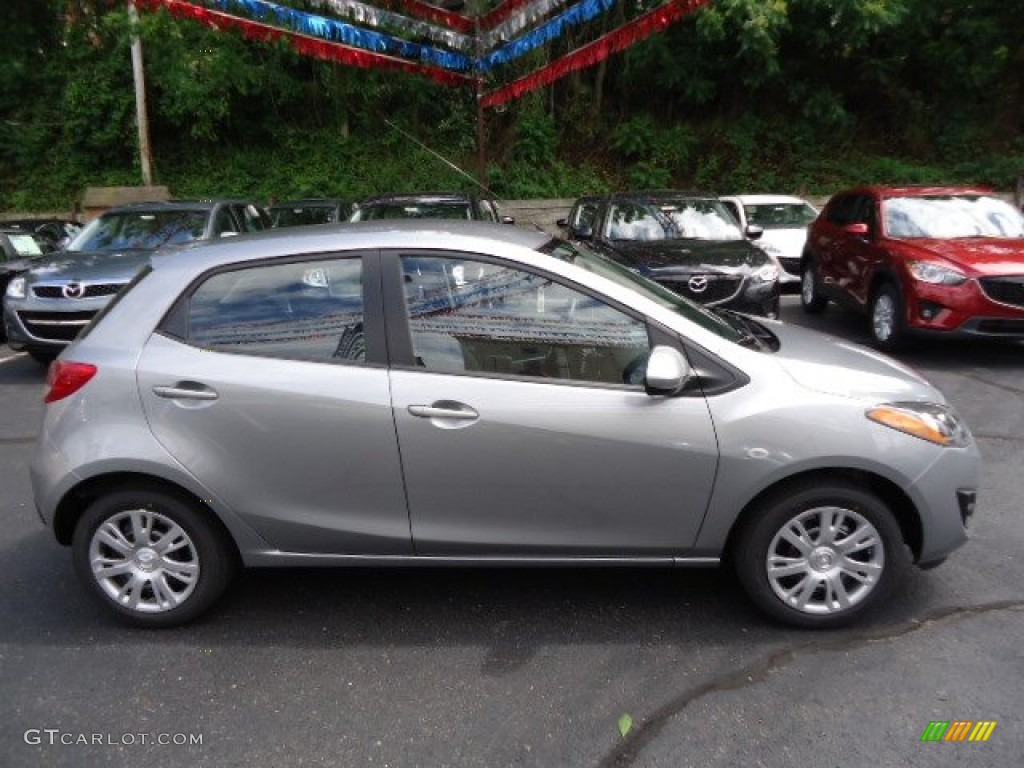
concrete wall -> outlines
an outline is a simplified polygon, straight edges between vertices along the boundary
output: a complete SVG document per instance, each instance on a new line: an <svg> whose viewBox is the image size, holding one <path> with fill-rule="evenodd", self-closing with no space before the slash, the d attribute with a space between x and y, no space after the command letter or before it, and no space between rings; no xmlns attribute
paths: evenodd
<svg viewBox="0 0 1024 768"><path fill-rule="evenodd" d="M574 201L574 198L564 199L503 200L498 203L499 210L501 215L514 217L517 225L529 227L533 225L553 235L562 234L555 223L558 219L567 217Z"/></svg>

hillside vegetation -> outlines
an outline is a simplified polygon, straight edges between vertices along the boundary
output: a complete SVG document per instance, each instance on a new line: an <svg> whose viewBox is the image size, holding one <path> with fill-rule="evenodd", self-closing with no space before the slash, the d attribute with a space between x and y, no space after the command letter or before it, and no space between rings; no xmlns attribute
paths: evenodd
<svg viewBox="0 0 1024 768"><path fill-rule="evenodd" d="M719 192L772 191L825 195L843 185L862 182L972 182L1012 191L1024 168L1024 34L1017 4L1001 0L715 0L711 5L625 52L486 115L486 179L493 193L503 198L564 197L622 187L695 187ZM161 13L146 13L141 21L156 181L178 196L237 195L262 199L301 196L360 196L387 191L466 187L470 182L426 150L426 146L476 176L476 95L408 75L352 69L299 57L285 45L261 45ZM88 185L139 184L128 14L123 0L5 0L5 23L0 29L0 210L65 210ZM526 72L581 44L579 29L521 63ZM621 6L603 25L645 3ZM300 0L282 3L322 13Z"/></svg>

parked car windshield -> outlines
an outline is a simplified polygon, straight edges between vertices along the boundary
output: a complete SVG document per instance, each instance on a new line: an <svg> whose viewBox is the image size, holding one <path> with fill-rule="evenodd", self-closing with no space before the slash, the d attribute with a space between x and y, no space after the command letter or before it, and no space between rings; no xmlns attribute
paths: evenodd
<svg viewBox="0 0 1024 768"><path fill-rule="evenodd" d="M35 236L31 234L22 234L10 232L6 234L11 245L19 256L33 256L42 254L43 250L39 242ZM3 258L3 252L0 248L0 258Z"/></svg>
<svg viewBox="0 0 1024 768"><path fill-rule="evenodd" d="M766 203L764 204L750 204L744 205L744 210L748 223L761 227L766 230L781 229L803 229L816 218L817 212L812 206L806 203Z"/></svg>
<svg viewBox="0 0 1024 768"><path fill-rule="evenodd" d="M725 339L735 342L741 342L743 333L721 316L676 294L657 283L597 253L582 243L570 242L555 238L537 250L601 276L634 291Z"/></svg>
<svg viewBox="0 0 1024 768"><path fill-rule="evenodd" d="M67 250L72 252L144 249L149 250L165 245L187 243L201 238L205 231L207 216L206 211L190 210L147 211L131 211L110 213L93 220L69 243Z"/></svg>
<svg viewBox="0 0 1024 768"><path fill-rule="evenodd" d="M933 196L894 197L883 200L883 214L886 234L894 238L914 238L947 239L981 237L1008 238L1024 238L1024 216L1011 205L1000 199L988 196L966 195Z"/></svg>
<svg viewBox="0 0 1024 768"><path fill-rule="evenodd" d="M297 206L275 207L270 209L273 227L285 227L331 223L336 221L335 210L333 206L311 206Z"/></svg>
<svg viewBox="0 0 1024 768"><path fill-rule="evenodd" d="M624 200L611 202L606 227L606 236L612 240L666 240L679 239L724 241L743 240L743 235L737 222L720 201L704 198L659 198L653 201Z"/></svg>
<svg viewBox="0 0 1024 768"><path fill-rule="evenodd" d="M352 222L382 219L403 219L408 218L421 219L464 219L469 220L473 219L471 207L468 203L461 201L437 201L433 202L419 202L375 204L357 208L350 219Z"/></svg>

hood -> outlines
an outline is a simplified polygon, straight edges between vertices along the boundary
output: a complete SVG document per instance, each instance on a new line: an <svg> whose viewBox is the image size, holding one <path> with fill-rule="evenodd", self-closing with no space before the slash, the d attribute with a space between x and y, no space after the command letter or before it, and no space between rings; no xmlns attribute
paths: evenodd
<svg viewBox="0 0 1024 768"><path fill-rule="evenodd" d="M1020 275L1024 274L1024 239L990 238L962 238L958 239L922 239L907 241L900 241L905 255L910 258L923 258L933 254L947 260L981 276Z"/></svg>
<svg viewBox="0 0 1024 768"><path fill-rule="evenodd" d="M773 356L784 370L800 385L807 389L828 394L876 402L921 401L946 403L944 396L918 373L909 367L872 349L831 336L797 326L781 323L772 323L770 327L780 340L780 348Z"/></svg>
<svg viewBox="0 0 1024 768"><path fill-rule="evenodd" d="M146 250L127 250L107 252L61 252L34 264L28 276L31 282L45 282L50 280L80 282L128 282L143 267L148 263L154 251Z"/></svg>
<svg viewBox="0 0 1024 768"><path fill-rule="evenodd" d="M746 240L726 241L686 240L661 240L657 241L618 241L611 246L619 254L619 260L624 261L646 274L714 272L749 272L772 263L770 257Z"/></svg>
<svg viewBox="0 0 1024 768"><path fill-rule="evenodd" d="M0 261L0 275L12 275L27 270L36 265L41 257L36 256L4 261Z"/></svg>

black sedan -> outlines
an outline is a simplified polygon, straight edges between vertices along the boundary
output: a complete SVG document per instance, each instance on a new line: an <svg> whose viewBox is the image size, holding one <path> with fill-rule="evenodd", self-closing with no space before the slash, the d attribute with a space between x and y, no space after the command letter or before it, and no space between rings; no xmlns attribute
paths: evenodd
<svg viewBox="0 0 1024 768"><path fill-rule="evenodd" d="M752 227L743 232L731 214L714 196L670 191L615 194L580 198L575 203L568 219L559 222L570 238L587 242L606 256L660 283L674 292L707 306L719 306L747 313L771 317L778 317L780 270L777 261L750 242L761 234L760 228Z"/></svg>
<svg viewBox="0 0 1024 768"><path fill-rule="evenodd" d="M52 246L40 236L16 227L5 227L0 229L0 301L5 291L8 282L16 275L27 270L45 253L52 250ZM6 335L3 324L0 321L0 341L6 340Z"/></svg>

